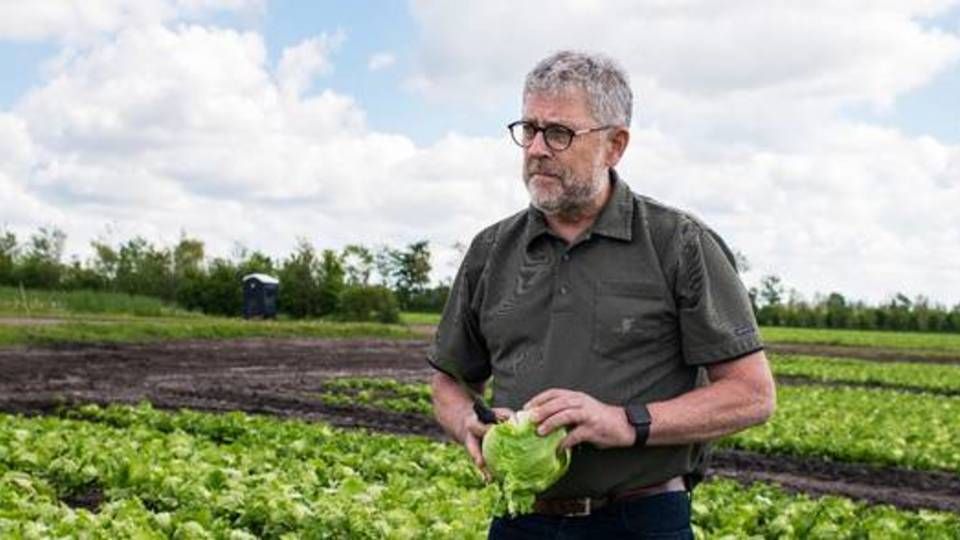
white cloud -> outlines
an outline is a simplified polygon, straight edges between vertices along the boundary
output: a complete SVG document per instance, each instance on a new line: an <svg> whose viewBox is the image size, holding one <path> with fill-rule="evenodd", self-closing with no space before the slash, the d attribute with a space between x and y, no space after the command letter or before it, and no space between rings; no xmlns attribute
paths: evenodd
<svg viewBox="0 0 960 540"><path fill-rule="evenodd" d="M370 56L367 66L370 71L378 71L393 66L397 60L393 52L385 51L376 53Z"/></svg>
<svg viewBox="0 0 960 540"><path fill-rule="evenodd" d="M429 237L441 251L458 240L466 240L488 222L512 210L523 201L512 195L518 166L516 150L504 140L468 138L451 134L429 147L418 147L406 136L372 132L365 126L364 112L350 97L327 90L307 92L308 79L330 68L329 53L342 36L313 38L286 50L275 69L269 63L260 35L191 25L174 28L155 26L125 29L108 41L62 59L57 73L22 98L10 115L0 117L0 156L15 155L23 173L22 195L59 211L45 217L68 229L68 251L87 252L87 243L108 225L118 238L140 234L154 241L174 242L183 228L209 242L212 253L227 254L236 241L278 256L287 254L298 237L307 237L322 247L337 247L349 242L401 244ZM38 222L16 213L21 232Z"/></svg>
<svg viewBox="0 0 960 540"><path fill-rule="evenodd" d="M802 151L726 148L703 154L684 145L684 141L655 130L636 130L621 170L635 190L697 214L750 259L753 269L745 281L756 283L761 275L774 272L805 293L836 291L877 302L898 290L912 295L923 293L945 302L958 303L956 276L960 274L960 228L954 208L960 207L960 176L943 183L960 154L960 147L945 145L929 138L911 138L889 129L834 122L813 137L818 143Z"/></svg>
<svg viewBox="0 0 960 540"><path fill-rule="evenodd" d="M324 34L303 41L297 45L284 49L277 72L277 76L281 87L288 93L299 95L305 91L314 77L329 73L332 69L332 64L329 57L342 44L345 36L341 31L331 35Z"/></svg>
<svg viewBox="0 0 960 540"><path fill-rule="evenodd" d="M265 7L262 0L32 0L28 6L15 0L8 0L0 3L0 39L21 40L37 40L50 39L68 42L87 43L101 34L113 32L129 27L154 24L181 19L196 19L221 11L248 12L259 12Z"/></svg>
<svg viewBox="0 0 960 540"><path fill-rule="evenodd" d="M540 58L560 48L601 50L620 60L631 74L638 96L638 116L696 130L704 113L723 123L763 124L775 120L769 116L776 113L781 123L794 123L815 113L819 119L852 102L886 106L897 96L924 83L960 58L960 36L925 29L921 18L943 11L956 2L806 2L801 4L749 1L715 3L708 1L660 2L512 2L497 0L466 5L423 1L414 2L414 13L421 26L419 68L407 85L431 98L481 104L515 102L522 75Z"/></svg>

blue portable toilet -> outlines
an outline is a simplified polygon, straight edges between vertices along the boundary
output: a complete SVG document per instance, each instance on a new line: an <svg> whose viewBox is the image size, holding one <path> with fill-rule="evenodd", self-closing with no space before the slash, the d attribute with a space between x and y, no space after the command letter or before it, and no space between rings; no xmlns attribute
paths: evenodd
<svg viewBox="0 0 960 540"><path fill-rule="evenodd" d="M256 318L276 318L277 312L277 299L279 288L279 280L275 277L260 273L248 274L242 278L244 294L244 315L245 319Z"/></svg>

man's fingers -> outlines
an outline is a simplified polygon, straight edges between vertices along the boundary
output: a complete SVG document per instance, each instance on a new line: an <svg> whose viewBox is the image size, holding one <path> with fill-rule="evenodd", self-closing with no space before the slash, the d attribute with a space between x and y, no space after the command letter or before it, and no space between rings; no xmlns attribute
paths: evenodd
<svg viewBox="0 0 960 540"><path fill-rule="evenodd" d="M482 475L485 482L490 483L492 480L492 476L486 466L485 461L483 458L480 443L478 439L470 435L469 434L465 442L465 446L475 465Z"/></svg>
<svg viewBox="0 0 960 540"><path fill-rule="evenodd" d="M564 426L582 423L583 417L579 409L565 409L557 413L551 415L540 422L537 429L538 434L544 436L550 433L559 427Z"/></svg>
<svg viewBox="0 0 960 540"><path fill-rule="evenodd" d="M478 468L483 468L485 465L480 444L478 439L472 435L468 435L465 440L464 444L469 454Z"/></svg>
<svg viewBox="0 0 960 540"><path fill-rule="evenodd" d="M582 442L586 439L587 431L587 427L579 427L570 431L567 435L561 442L559 446L560 450L566 450Z"/></svg>
<svg viewBox="0 0 960 540"><path fill-rule="evenodd" d="M530 409L541 405L555 398L571 393L571 391L562 389L553 388L543 391L532 398L522 407L525 409Z"/></svg>
<svg viewBox="0 0 960 540"><path fill-rule="evenodd" d="M582 398L577 395L568 394L566 395L558 396L550 400L530 409L533 421L538 424L542 423L545 419L567 410L576 410L582 407Z"/></svg>
<svg viewBox="0 0 960 540"><path fill-rule="evenodd" d="M466 424L467 432L471 435L479 439L482 439L491 426L478 421L479 420L471 420Z"/></svg>

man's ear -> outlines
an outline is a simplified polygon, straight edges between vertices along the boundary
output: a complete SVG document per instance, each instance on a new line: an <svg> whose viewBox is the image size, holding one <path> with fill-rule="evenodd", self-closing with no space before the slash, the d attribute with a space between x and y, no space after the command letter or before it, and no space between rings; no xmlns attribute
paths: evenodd
<svg viewBox="0 0 960 540"><path fill-rule="evenodd" d="M621 159L628 145L630 136L627 128L613 128L617 131L610 137L605 163L607 167L614 167Z"/></svg>

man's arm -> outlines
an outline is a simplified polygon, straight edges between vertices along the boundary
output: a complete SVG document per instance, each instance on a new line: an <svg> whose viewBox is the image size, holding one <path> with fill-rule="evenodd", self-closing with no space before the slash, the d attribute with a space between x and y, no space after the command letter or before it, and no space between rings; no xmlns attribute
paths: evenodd
<svg viewBox="0 0 960 540"><path fill-rule="evenodd" d="M731 434L764 422L772 416L776 405L776 394L774 381L764 352L759 351L738 359L706 367L711 384L696 389L672 399L648 404L651 417L650 432L647 445L671 445L703 442Z"/></svg>
<svg viewBox="0 0 960 540"><path fill-rule="evenodd" d="M764 422L774 413L776 399L774 382L764 352L759 351L738 359L706 367L711 383L669 400L647 404L651 417L650 433L646 445L651 446L687 444L712 440ZM565 424L571 429L561 446L566 448L582 442L589 442L601 448L634 445L635 431L628 421L623 407L605 404L583 393L560 389L550 389L530 399L525 408L531 409L543 435Z"/></svg>

